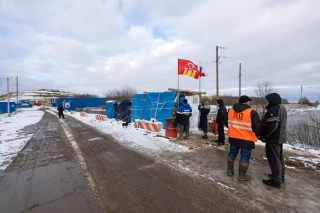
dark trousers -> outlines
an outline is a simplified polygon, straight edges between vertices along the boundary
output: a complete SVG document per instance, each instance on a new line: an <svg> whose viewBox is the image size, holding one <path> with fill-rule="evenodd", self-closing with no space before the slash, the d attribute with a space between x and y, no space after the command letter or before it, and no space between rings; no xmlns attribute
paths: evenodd
<svg viewBox="0 0 320 213"><path fill-rule="evenodd" d="M63 112L59 112L59 118L61 118L61 116L64 118Z"/></svg>
<svg viewBox="0 0 320 213"><path fill-rule="evenodd" d="M223 143L224 145L225 141L225 137L224 128L224 124L222 123L218 123L218 141L219 143Z"/></svg>
<svg viewBox="0 0 320 213"><path fill-rule="evenodd" d="M179 134L183 134L184 130L188 136L189 134L190 124L186 125L179 125Z"/></svg>
<svg viewBox="0 0 320 213"><path fill-rule="evenodd" d="M268 160L269 165L272 173L272 179L273 179L277 182L281 183L282 181L282 176L286 175L285 174L285 166L283 154L283 145L277 144L269 144L267 143L265 147L266 156Z"/></svg>

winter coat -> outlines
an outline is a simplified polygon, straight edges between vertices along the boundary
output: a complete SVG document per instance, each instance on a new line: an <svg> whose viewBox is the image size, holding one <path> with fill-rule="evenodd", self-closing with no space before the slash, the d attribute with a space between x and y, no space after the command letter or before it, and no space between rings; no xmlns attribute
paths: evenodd
<svg viewBox="0 0 320 213"><path fill-rule="evenodd" d="M255 143L252 141L244 140L242 139L229 137L229 142L230 144L241 148L250 149L254 149L255 147ZM250 114L252 131L253 131L257 138L259 135L261 127L260 119L258 113L254 110L252 110ZM232 107L235 112L241 112L247 109L251 108L249 105L241 103L235 103ZM228 127L228 119L226 119L225 122L225 126ZM230 113L230 111L227 112Z"/></svg>
<svg viewBox="0 0 320 213"><path fill-rule="evenodd" d="M180 106L179 107L177 111L177 117L176 115L177 120L177 124L182 125L189 125L189 118L192 114L192 109L188 103L184 103Z"/></svg>
<svg viewBox="0 0 320 213"><path fill-rule="evenodd" d="M287 113L285 108L281 103L281 98L279 94L275 93L272 93L264 97L268 100L269 104L266 108L267 108L267 111L263 118L261 124L262 122L261 132L260 134L262 138L266 143L273 144L282 144L286 142L287 142Z"/></svg>
<svg viewBox="0 0 320 213"><path fill-rule="evenodd" d="M209 107L208 103L203 104L205 105L200 105L199 104L198 109L200 112L200 123L199 128L203 130L206 129L207 129L207 117L210 111L210 105Z"/></svg>
<svg viewBox="0 0 320 213"><path fill-rule="evenodd" d="M218 99L217 101L219 109L218 108L218 112L216 118L216 122L222 124L226 123L225 122L226 119L227 121L227 110L222 99Z"/></svg>
<svg viewBox="0 0 320 213"><path fill-rule="evenodd" d="M56 109L60 112L58 113L62 113L64 110L65 109L61 106L60 106Z"/></svg>

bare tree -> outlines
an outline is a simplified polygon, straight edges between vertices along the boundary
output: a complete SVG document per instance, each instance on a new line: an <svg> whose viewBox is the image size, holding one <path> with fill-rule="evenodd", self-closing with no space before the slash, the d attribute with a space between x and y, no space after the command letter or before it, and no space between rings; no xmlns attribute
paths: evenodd
<svg viewBox="0 0 320 213"><path fill-rule="evenodd" d="M267 102L265 98L265 96L273 92L275 92L275 90L273 86L269 80L265 80L261 82L258 82L254 90L255 93L259 100L257 101L259 102L254 104L259 105L260 105L260 110L258 111L262 111L262 117L265 113L265 108L267 104Z"/></svg>
<svg viewBox="0 0 320 213"><path fill-rule="evenodd" d="M310 103L309 99L305 96L301 98L300 98L298 103L303 104L310 104Z"/></svg>
<svg viewBox="0 0 320 213"><path fill-rule="evenodd" d="M126 99L133 98L134 94L138 93L137 92L137 90L127 85L125 85L120 89L114 89L104 93L104 97L105 96L107 100L122 100Z"/></svg>

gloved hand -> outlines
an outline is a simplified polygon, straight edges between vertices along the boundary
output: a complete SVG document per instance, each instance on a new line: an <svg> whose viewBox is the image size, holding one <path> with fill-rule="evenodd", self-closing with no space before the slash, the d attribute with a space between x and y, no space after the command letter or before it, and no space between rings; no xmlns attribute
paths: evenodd
<svg viewBox="0 0 320 213"><path fill-rule="evenodd" d="M261 136L260 135L258 139L263 142L265 143L266 141L266 139Z"/></svg>

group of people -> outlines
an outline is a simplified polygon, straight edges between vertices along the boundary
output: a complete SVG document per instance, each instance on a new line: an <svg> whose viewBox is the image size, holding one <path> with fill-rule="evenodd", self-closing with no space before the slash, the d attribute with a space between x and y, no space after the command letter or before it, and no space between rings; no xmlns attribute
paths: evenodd
<svg viewBox="0 0 320 213"><path fill-rule="evenodd" d="M285 108L281 103L281 96L277 93L271 93L265 97L268 103L266 107L267 111L261 121L258 113L250 107L250 103L252 99L245 95L240 97L238 103L234 104L227 112L227 110L222 99L217 100L218 107L218 112L216 117L216 121L218 125L218 139L215 141L220 145L225 145L225 135L224 128L227 127L227 136L229 137L230 149L228 155L227 166L228 164L227 176L234 176L234 162L240 150L240 156L238 181L247 181L252 178L246 174L248 169L252 152L258 139L266 143L265 150L266 155L271 171L268 179L262 180L264 184L277 188L281 188L281 183L285 181L285 167L283 153L283 145L287 140L287 113ZM189 119L192 114L192 109L185 99L177 111L177 123L180 127L178 140L182 140L184 131L186 134L185 139L188 139L190 126ZM200 123L199 127L204 133L202 139L208 139L207 117L210 111L209 102L206 101L198 106L200 114Z"/></svg>

